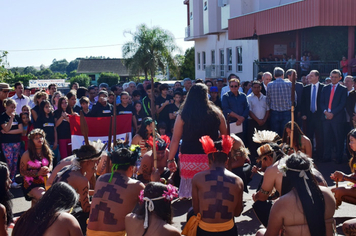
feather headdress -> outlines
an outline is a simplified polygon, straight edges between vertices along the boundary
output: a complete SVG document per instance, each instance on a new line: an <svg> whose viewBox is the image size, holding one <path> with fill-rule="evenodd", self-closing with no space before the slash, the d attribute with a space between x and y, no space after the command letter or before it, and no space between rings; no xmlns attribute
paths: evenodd
<svg viewBox="0 0 356 236"><path fill-rule="evenodd" d="M170 138L166 135L164 135L158 138L156 138L156 150L160 151L164 150L168 147L170 143ZM148 145L151 145L149 146L153 147L153 138L151 135L150 138L146 141Z"/></svg>
<svg viewBox="0 0 356 236"><path fill-rule="evenodd" d="M205 153L208 154L216 152L222 152L228 155L232 147L233 143L233 139L228 135L222 135L221 146L222 146L222 150L218 150L215 145L214 141L207 135L203 136L198 140L201 142Z"/></svg>
<svg viewBox="0 0 356 236"><path fill-rule="evenodd" d="M279 135L275 132L273 131L265 130L257 131L256 128L252 138L255 143L263 144L272 142L276 142L280 139Z"/></svg>

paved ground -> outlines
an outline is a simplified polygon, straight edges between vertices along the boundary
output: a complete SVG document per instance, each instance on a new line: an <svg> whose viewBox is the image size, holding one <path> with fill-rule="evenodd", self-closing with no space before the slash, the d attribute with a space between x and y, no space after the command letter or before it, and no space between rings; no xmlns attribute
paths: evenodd
<svg viewBox="0 0 356 236"><path fill-rule="evenodd" d="M257 219L252 209L252 195L255 191L259 182L261 177L257 175L255 175L249 186L249 193L244 193L244 209L241 216L234 218L238 228L239 235L255 235L256 231L262 226ZM337 224L337 230L339 235L343 235L341 228L342 223L346 220L356 217L355 213L356 206L345 203L343 203L336 212L334 216ZM173 221L175 227L182 229L185 223L186 219L186 213L191 206L191 201L178 201L173 204L174 212L175 216ZM340 164L335 164L332 162L329 163L317 163L319 169L322 173L326 179L330 187L334 186L334 182L329 179L330 174L335 170L340 170L346 173L351 173L346 163ZM23 197L21 189L13 189L10 191L14 194L13 205L13 211L15 216L19 216L30 207L30 202L27 202ZM339 185L341 186L346 185L341 183Z"/></svg>

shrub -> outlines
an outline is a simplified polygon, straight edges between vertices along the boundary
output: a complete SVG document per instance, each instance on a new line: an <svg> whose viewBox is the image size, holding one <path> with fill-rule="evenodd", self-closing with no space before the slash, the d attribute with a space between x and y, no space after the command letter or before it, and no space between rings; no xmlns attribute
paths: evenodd
<svg viewBox="0 0 356 236"><path fill-rule="evenodd" d="M70 79L70 89L74 83L76 82L80 85L79 86L87 87L86 88L90 86L90 84L91 80L89 76L85 74L82 74L75 76Z"/></svg>
<svg viewBox="0 0 356 236"><path fill-rule="evenodd" d="M101 73L97 82L99 86L102 83L107 83L109 86L110 87L114 85L118 84L118 83L120 79L119 75L115 73L108 73L102 72L104 73Z"/></svg>

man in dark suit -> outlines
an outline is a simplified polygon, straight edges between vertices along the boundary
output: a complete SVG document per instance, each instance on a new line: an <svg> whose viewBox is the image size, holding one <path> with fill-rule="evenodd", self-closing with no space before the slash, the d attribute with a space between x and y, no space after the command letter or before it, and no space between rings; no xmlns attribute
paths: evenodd
<svg viewBox="0 0 356 236"><path fill-rule="evenodd" d="M302 95L304 86L303 85L301 82L296 82L295 85L295 91L297 95L297 102L296 107L294 113L295 119L298 125L302 128L301 110L302 106ZM292 74L294 71L297 79L297 74L296 70L292 69L290 69L286 71L286 75L288 79L288 80L292 82Z"/></svg>
<svg viewBox="0 0 356 236"><path fill-rule="evenodd" d="M304 87L303 91L301 109L302 120L306 120L306 134L313 144L312 147L314 147L314 134L316 141L316 152L313 156L314 160L321 160L323 156L323 150L324 152L323 143L323 128L321 120L322 114L323 116L323 111L320 106L321 94L324 84L319 83L319 73L317 70L313 70L309 73L308 77L310 84Z"/></svg>
<svg viewBox="0 0 356 236"><path fill-rule="evenodd" d="M268 82L269 84L272 80L272 74L269 72L264 72L262 78L262 83L261 92L265 97L267 92L267 88Z"/></svg>
<svg viewBox="0 0 356 236"><path fill-rule="evenodd" d="M322 117L323 124L324 138L324 152L323 161L327 162L331 160L331 152L332 140L335 140L336 148L336 152L337 158L336 163L340 164L342 162L343 152L343 147L344 123L346 119L344 110L346 105L347 95L347 91L346 87L338 83L342 79L341 72L335 68L330 74L331 84L324 86L321 93L321 102L320 107L324 114Z"/></svg>

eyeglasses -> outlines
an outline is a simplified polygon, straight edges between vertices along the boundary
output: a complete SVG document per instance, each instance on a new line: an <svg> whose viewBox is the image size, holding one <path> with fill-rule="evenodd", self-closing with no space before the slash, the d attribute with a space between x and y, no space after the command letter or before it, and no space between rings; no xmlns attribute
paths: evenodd
<svg viewBox="0 0 356 236"><path fill-rule="evenodd" d="M231 88L235 88L240 87L236 85L234 86L230 86Z"/></svg>

